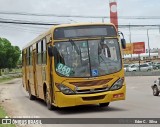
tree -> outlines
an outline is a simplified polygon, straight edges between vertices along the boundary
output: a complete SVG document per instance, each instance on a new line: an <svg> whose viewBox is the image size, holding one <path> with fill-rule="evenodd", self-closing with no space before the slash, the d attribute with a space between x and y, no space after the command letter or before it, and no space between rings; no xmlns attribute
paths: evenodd
<svg viewBox="0 0 160 127"><path fill-rule="evenodd" d="M4 38L0 38L0 69L5 68L15 68L17 65L17 63L19 59L21 52L20 48L17 46L12 46L10 41Z"/></svg>
<svg viewBox="0 0 160 127"><path fill-rule="evenodd" d="M17 61L17 66L20 67L22 67L22 54L19 58L18 63Z"/></svg>

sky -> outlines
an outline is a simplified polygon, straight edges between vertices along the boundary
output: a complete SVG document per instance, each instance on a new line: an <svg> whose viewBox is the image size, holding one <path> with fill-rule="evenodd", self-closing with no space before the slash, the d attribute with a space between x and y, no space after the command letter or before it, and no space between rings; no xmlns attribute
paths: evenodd
<svg viewBox="0 0 160 127"><path fill-rule="evenodd" d="M14 15L2 14L2 12L22 13L30 13L48 15L46 14L59 15L68 15L73 16L71 15L90 16L96 16L100 17L102 16L109 17L110 15L109 4L109 0L0 0L0 21L5 21L20 20L33 22L56 23L64 23L87 22L102 22L102 18L86 18L64 17L66 18L51 16L40 16ZM131 35L129 31L129 27L119 28L119 30L123 32L127 42L140 42L144 41L146 45L146 48L148 48L148 39L150 43L150 48L160 48L159 40L160 40L160 27L132 27L132 25L160 25L160 4L159 0L117 0L117 4L118 16L119 17L118 21L120 25L130 25ZM22 50L22 47L35 38L40 34L47 30L50 26L42 26L24 25L8 24L4 24L0 23L0 37L6 38L14 45L18 45ZM105 18L103 22L110 23L110 18ZM148 30L148 34L149 40L147 37L147 28ZM143 17L145 19L139 19Z"/></svg>

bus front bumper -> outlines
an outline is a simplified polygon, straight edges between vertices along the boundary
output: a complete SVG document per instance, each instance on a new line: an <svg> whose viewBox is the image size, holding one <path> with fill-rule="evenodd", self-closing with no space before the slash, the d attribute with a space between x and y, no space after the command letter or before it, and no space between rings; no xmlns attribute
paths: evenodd
<svg viewBox="0 0 160 127"><path fill-rule="evenodd" d="M97 104L102 103L113 102L111 101L125 100L125 94L126 96L125 90L126 92L126 86L123 86L121 89L113 91L108 91L99 93L89 94L83 94L69 95L65 95L61 92L57 92L55 93L56 98L55 102L56 100L56 106L59 107L68 107L82 105Z"/></svg>

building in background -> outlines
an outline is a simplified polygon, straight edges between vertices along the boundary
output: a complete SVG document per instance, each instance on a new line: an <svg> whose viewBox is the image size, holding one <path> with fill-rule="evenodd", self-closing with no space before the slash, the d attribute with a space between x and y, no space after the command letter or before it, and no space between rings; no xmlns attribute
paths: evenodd
<svg viewBox="0 0 160 127"><path fill-rule="evenodd" d="M151 62L160 62L160 53L159 49L150 49L150 54L149 54L147 49L145 49L145 43L143 42L135 42L133 43L127 43L127 48L123 50L123 55L125 64L126 63L133 63L137 62L136 63L141 61L141 63L153 61ZM158 52L159 50L159 54Z"/></svg>

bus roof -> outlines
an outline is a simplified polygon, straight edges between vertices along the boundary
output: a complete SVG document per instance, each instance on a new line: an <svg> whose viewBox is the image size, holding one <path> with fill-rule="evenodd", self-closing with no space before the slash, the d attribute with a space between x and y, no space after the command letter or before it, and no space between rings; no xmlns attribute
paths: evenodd
<svg viewBox="0 0 160 127"><path fill-rule="evenodd" d="M61 24L52 26L50 29L45 32L41 34L37 37L22 48L22 50L23 50L30 46L34 44L38 41L42 39L44 37L50 34L51 32L52 30L53 32L53 29L61 27L65 27L78 26L83 26L87 25L85 26L90 25L113 25L115 28L114 24L110 23L75 23L73 24Z"/></svg>

